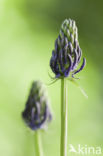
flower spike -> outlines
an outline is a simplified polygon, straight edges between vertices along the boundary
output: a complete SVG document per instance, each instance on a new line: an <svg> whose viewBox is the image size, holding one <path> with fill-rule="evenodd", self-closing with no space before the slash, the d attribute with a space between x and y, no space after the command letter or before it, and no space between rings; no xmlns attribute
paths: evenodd
<svg viewBox="0 0 103 156"><path fill-rule="evenodd" d="M44 127L46 124L46 123L51 121L52 119L52 115L49 109L48 104L48 99L45 92L45 88L43 84L39 81L34 81L32 85L28 99L26 103L26 106L23 112L22 111L22 116L24 120L28 127L29 127L33 130L36 130L44 128Z"/></svg>
<svg viewBox="0 0 103 156"><path fill-rule="evenodd" d="M60 32L55 42L55 47L52 53L52 56L50 60L50 66L55 75L56 78L61 78L70 77L68 76L73 75L79 72L84 68L85 64L85 59L83 59L83 63L79 70L77 70L77 68L80 62L82 55L82 51L79 45L78 36L78 32L77 27L75 21L70 19L66 19L62 24L61 27Z"/></svg>

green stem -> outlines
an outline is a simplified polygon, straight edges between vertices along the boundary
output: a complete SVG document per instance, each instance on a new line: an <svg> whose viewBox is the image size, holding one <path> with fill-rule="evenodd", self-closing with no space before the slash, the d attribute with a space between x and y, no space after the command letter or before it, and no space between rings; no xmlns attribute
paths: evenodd
<svg viewBox="0 0 103 156"><path fill-rule="evenodd" d="M60 156L67 156L67 114L68 110L67 105L67 92L66 79L61 79L61 139L60 152Z"/></svg>
<svg viewBox="0 0 103 156"><path fill-rule="evenodd" d="M35 148L36 156L43 156L42 146L41 142L40 131L36 131L35 134Z"/></svg>

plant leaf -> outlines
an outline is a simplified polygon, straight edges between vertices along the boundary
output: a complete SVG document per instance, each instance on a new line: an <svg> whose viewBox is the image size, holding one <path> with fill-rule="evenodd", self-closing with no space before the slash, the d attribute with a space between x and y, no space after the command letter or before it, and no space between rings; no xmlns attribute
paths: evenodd
<svg viewBox="0 0 103 156"><path fill-rule="evenodd" d="M78 87L81 92L84 96L84 97L88 99L88 96L84 90L77 82L77 81L72 78L67 79L70 80L74 85Z"/></svg>

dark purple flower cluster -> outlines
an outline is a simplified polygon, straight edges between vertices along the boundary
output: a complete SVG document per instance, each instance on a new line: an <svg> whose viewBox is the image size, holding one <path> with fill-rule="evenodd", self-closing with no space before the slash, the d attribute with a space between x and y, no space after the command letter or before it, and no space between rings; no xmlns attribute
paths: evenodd
<svg viewBox="0 0 103 156"><path fill-rule="evenodd" d="M52 120L52 116L50 111L48 107L48 101L47 97L45 93L45 89L43 84L39 81L34 81L36 82L33 82L30 92L30 94L27 101L25 109L22 114L22 116L26 124L33 130L41 129L44 128L44 127L46 123L51 121Z"/></svg>
<svg viewBox="0 0 103 156"><path fill-rule="evenodd" d="M77 69L78 66L81 60L82 54L81 48L80 48L78 39L78 35L77 28L75 23L76 22L70 19L69 20L65 20L62 25L60 31L59 35L55 42L55 48L52 52L52 56L50 62L50 66L52 70L56 76L56 78L61 78L70 76L70 72L72 77L77 73L81 71L84 67L86 63L85 57L84 59L83 57L83 62L79 69Z"/></svg>

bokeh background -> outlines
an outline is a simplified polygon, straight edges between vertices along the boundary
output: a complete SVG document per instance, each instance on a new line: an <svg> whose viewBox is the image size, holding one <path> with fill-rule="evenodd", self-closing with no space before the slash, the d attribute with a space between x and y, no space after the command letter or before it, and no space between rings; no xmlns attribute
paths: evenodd
<svg viewBox="0 0 103 156"><path fill-rule="evenodd" d="M88 95L88 100L82 95L79 89L69 82L68 83L69 90L68 95L68 110L69 114L68 129L68 152L69 150L69 144L73 144L76 149L78 144L97 147L98 146L103 147L103 86L102 82L103 78L103 0L89 0L43 0L0 0L0 155L5 156L34 156L35 154L34 135L25 125L21 117L21 113L24 108L29 91L31 83L34 80L40 79L45 83L50 83L51 81L48 75L48 70L52 75L49 65L52 50L54 47L54 42L58 34L61 23L66 18L71 18L76 20L79 32L79 41L83 52L83 56L87 58L87 67L77 76L81 78L78 82L84 89ZM45 156L59 156L60 125L60 81L50 86L47 86L49 96L54 117L53 121L49 126L47 131L42 133L42 140ZM70 156L75 156L76 154L71 153Z"/></svg>

